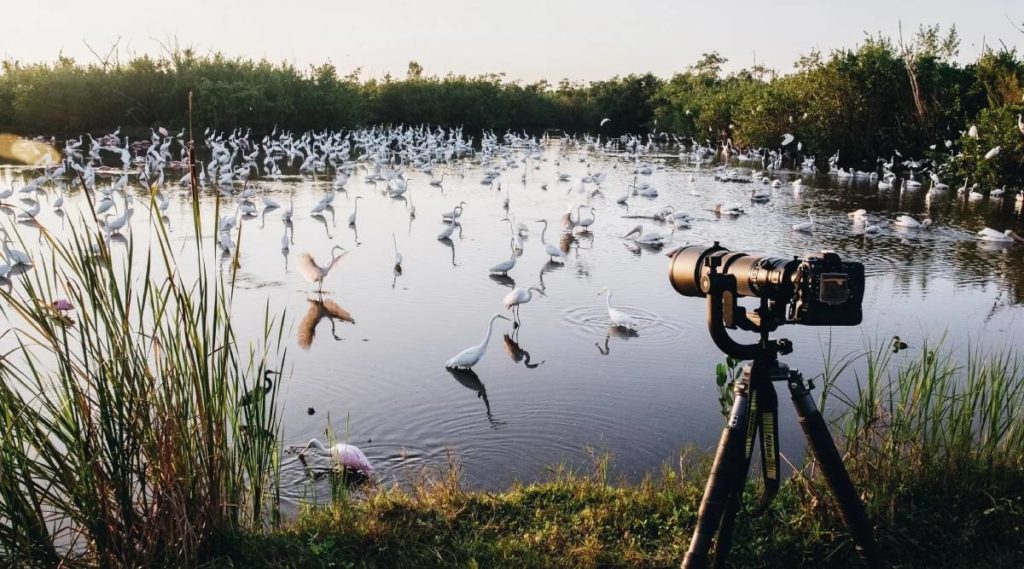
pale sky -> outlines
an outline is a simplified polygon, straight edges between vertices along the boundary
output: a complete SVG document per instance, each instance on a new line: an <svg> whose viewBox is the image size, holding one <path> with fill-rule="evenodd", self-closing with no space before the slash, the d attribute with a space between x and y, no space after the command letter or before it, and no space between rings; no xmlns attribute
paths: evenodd
<svg viewBox="0 0 1024 569"><path fill-rule="evenodd" d="M158 54L169 38L205 51L291 62L302 67L330 60L343 75L360 66L366 76L404 75L409 60L418 60L428 74L503 72L513 79L604 79L614 75L651 71L663 77L684 69L706 51L717 51L729 59L729 71L757 62L787 73L798 56L815 48L824 52L861 43L866 31L896 35L901 18L906 36L921 24L957 24L962 39L961 60L972 60L984 45L1024 46L1024 35L1009 23L1024 21L1024 0L790 0L780 1L720 0L715 2L680 0L515 0L501 3L484 0L450 0L276 1L178 0L125 2L101 0L1 0L0 57L28 61L51 61L61 52L82 61L95 61L84 42L104 52L120 37L122 57L130 53Z"/></svg>

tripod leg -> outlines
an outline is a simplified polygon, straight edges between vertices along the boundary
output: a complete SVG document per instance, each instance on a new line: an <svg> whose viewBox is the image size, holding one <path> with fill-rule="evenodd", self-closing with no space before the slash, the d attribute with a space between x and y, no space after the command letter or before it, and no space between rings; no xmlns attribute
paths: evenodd
<svg viewBox="0 0 1024 569"><path fill-rule="evenodd" d="M853 539L859 556L870 568L881 567L881 556L874 538L872 526L830 434L827 425L810 394L811 385L797 373L788 382L801 427L804 432L815 458L818 462L839 505L841 516Z"/></svg>
<svg viewBox="0 0 1024 569"><path fill-rule="evenodd" d="M775 413L777 406L775 387L770 381L763 381L759 378L752 378L750 382L749 395L750 399L743 453L742 468L734 478L734 489L727 503L718 532L714 550L714 568L723 569L730 550L737 515L742 506L742 499L749 471L754 445L759 435L763 438L770 435L766 432L760 432L762 428L762 414L766 412ZM754 363L754 370L758 369Z"/></svg>
<svg viewBox="0 0 1024 569"><path fill-rule="evenodd" d="M707 482L698 514L698 519L690 545L682 564L683 569L701 569L708 566L708 557L714 537L723 519L723 515L736 490L736 477L745 476L745 472L740 473L744 463L744 453L749 407L748 385L744 382L737 382L734 392L734 401L728 422L722 434Z"/></svg>

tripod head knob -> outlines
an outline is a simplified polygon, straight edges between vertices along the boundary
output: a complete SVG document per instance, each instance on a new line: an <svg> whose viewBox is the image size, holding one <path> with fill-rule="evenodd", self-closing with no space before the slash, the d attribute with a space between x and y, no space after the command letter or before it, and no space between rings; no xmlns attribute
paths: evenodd
<svg viewBox="0 0 1024 569"><path fill-rule="evenodd" d="M777 340L777 347L779 355L787 355L793 352L793 345L791 341L783 338Z"/></svg>

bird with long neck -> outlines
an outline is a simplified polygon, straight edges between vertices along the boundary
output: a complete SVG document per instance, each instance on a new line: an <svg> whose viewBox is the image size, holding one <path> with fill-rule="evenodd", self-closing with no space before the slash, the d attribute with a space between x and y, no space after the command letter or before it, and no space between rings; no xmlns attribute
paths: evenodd
<svg viewBox="0 0 1024 569"><path fill-rule="evenodd" d="M634 331L637 326L635 319L628 314L612 306L611 302L612 292L610 288L604 287L597 295L606 294L606 306L610 322L616 327L623 328Z"/></svg>
<svg viewBox="0 0 1024 569"><path fill-rule="evenodd" d="M318 292L321 292L324 280L334 271L341 259L345 257L347 252L344 248L339 245L335 245L331 250L332 256L331 261L322 267L313 258L309 253L303 253L299 260L298 268L301 274L309 281L318 285ZM334 254L335 250L339 250L343 253L339 255Z"/></svg>
<svg viewBox="0 0 1024 569"><path fill-rule="evenodd" d="M488 325L487 331L481 343L466 349L452 357L445 363L445 367L451 369L470 369L480 361L485 353L490 339L492 335L494 322L498 319L509 320L508 318L500 314L494 314L491 319Z"/></svg>
<svg viewBox="0 0 1024 569"><path fill-rule="evenodd" d="M549 257L550 262L564 262L566 256L564 252L554 245L546 242L545 235L548 224L546 220L542 219L535 222L542 223L544 227L541 234L541 242L545 249L545 252ZM556 261L556 258L560 260Z"/></svg>

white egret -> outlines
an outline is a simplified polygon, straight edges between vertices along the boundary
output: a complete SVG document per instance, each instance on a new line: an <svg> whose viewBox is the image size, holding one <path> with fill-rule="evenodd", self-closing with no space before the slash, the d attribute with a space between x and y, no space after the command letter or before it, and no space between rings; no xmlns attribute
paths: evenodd
<svg viewBox="0 0 1024 569"><path fill-rule="evenodd" d="M321 267L309 253L304 253L299 257L298 268L300 273L310 282L318 285L318 292L322 291L323 283L328 276L333 272L348 252L342 247L336 244L331 250L332 258L325 266ZM339 248L342 252L341 255L335 255L334 251Z"/></svg>
<svg viewBox="0 0 1024 569"><path fill-rule="evenodd" d="M560 249L554 245L546 242L545 235L548 224L546 220L542 219L535 222L542 223L544 227L541 234L541 242L545 249L545 253L549 256L549 261L554 262L560 262L564 263L567 255Z"/></svg>
<svg viewBox="0 0 1024 569"><path fill-rule="evenodd" d="M265 209L275 209L281 207L277 201L272 198L265 196L261 196L261 199L264 205Z"/></svg>
<svg viewBox="0 0 1024 569"><path fill-rule="evenodd" d="M596 294L599 296L606 293L606 303L609 320L614 326L630 330L635 330L637 326L636 320L630 315L612 306L611 302L612 292L610 288L606 287Z"/></svg>
<svg viewBox="0 0 1024 569"><path fill-rule="evenodd" d="M348 219L348 225L353 226L356 224L358 207L358 202L363 196L357 196L354 201L354 209L352 213Z"/></svg>
<svg viewBox="0 0 1024 569"><path fill-rule="evenodd" d="M458 205L454 207L451 213L442 213L442 221L450 221L457 222L463 213L463 209L466 204L463 200Z"/></svg>
<svg viewBox="0 0 1024 569"><path fill-rule="evenodd" d="M807 214L809 219L808 221L799 223L792 225L792 230L800 232L812 232L814 226L813 209L808 209Z"/></svg>
<svg viewBox="0 0 1024 569"><path fill-rule="evenodd" d="M521 288L515 288L504 297L503 304L506 310L512 310L514 317L514 327L518 327L519 313L519 307L523 304L530 302L533 296L532 294L534 290L542 296L546 296L542 289L536 286L531 286L525 289Z"/></svg>
<svg viewBox="0 0 1024 569"><path fill-rule="evenodd" d="M304 448L300 451L299 455L303 457L309 449L316 449L320 455L329 456L339 466L361 472L368 476L374 474L375 469L361 449L354 445L339 443L328 448L316 438L310 440Z"/></svg>
<svg viewBox="0 0 1024 569"><path fill-rule="evenodd" d="M470 369L480 361L485 353L490 339L492 335L494 321L498 319L510 320L501 314L494 314L489 322L487 332L481 343L470 347L460 352L451 358L445 363L445 367L449 369Z"/></svg>
<svg viewBox="0 0 1024 569"><path fill-rule="evenodd" d="M15 249L11 249L9 245L11 241L9 237L5 235L3 247L7 263L12 266L32 266L32 261L28 254L20 250Z"/></svg>
<svg viewBox="0 0 1024 569"><path fill-rule="evenodd" d="M125 226L133 213L133 209L127 206L123 213L118 217L111 219L109 213L103 227L110 233L119 233L121 229Z"/></svg>
<svg viewBox="0 0 1024 569"><path fill-rule="evenodd" d="M517 258L514 241L510 241L512 251L511 254L510 259L497 264L489 269L489 273L494 274L500 274L507 275L508 271L512 270L516 264Z"/></svg>
<svg viewBox="0 0 1024 569"><path fill-rule="evenodd" d="M453 234L454 230L458 223L454 215L454 210L452 216L448 221L448 225L439 233L437 239L440 240L448 239Z"/></svg>
<svg viewBox="0 0 1024 569"><path fill-rule="evenodd" d="M592 217L586 218L581 217L581 210L583 206L582 203L577 209L577 226L581 228L585 232L589 232L589 227L595 222L596 218L596 212L595 208L589 208Z"/></svg>

